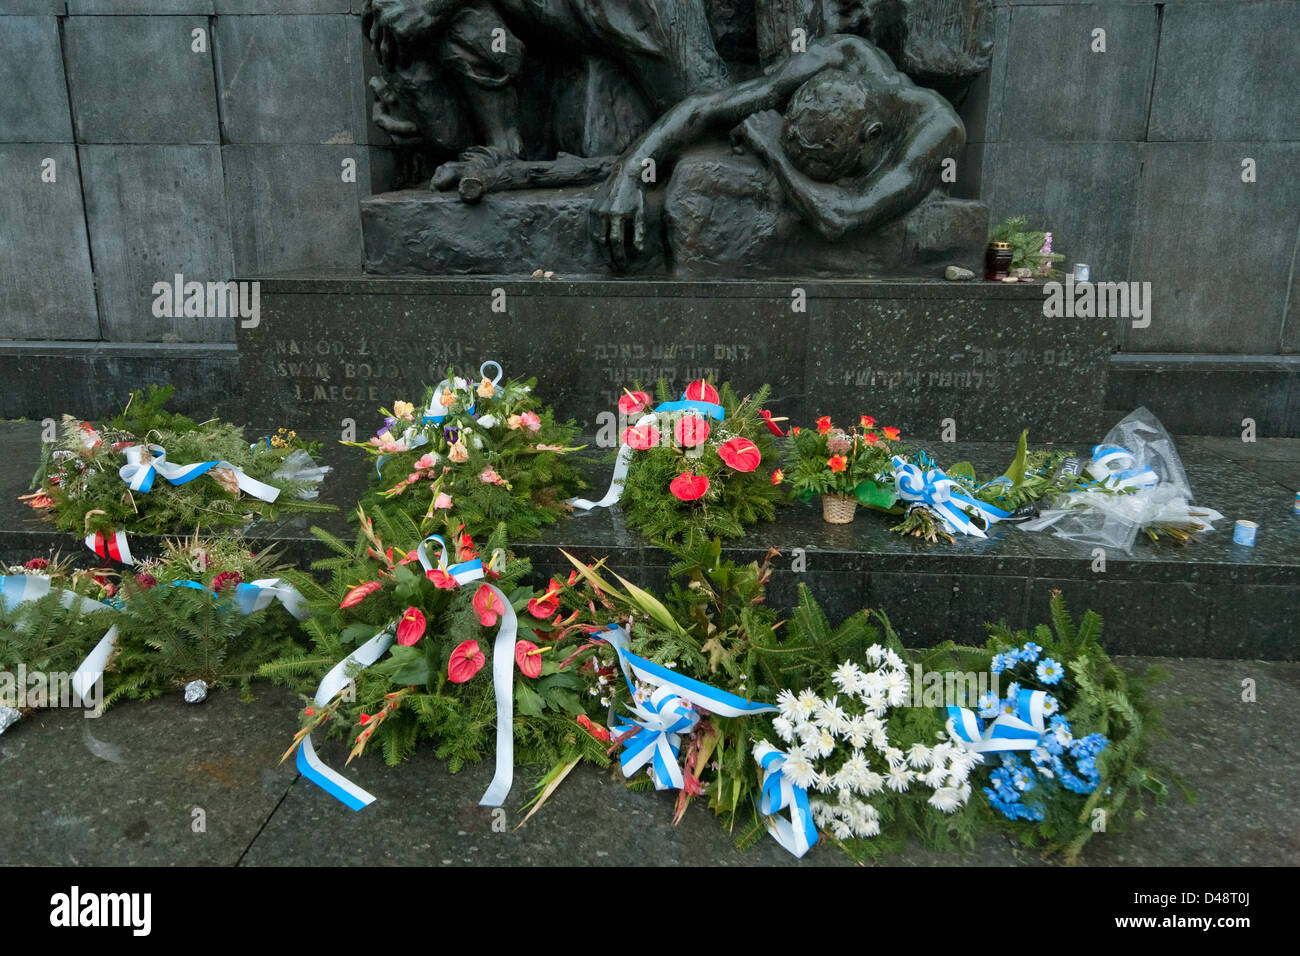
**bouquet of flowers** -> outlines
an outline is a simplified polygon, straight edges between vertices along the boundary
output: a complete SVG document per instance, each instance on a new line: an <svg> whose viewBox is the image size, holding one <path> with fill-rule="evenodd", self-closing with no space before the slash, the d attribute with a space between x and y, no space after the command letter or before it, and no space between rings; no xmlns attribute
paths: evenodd
<svg viewBox="0 0 1300 956"><path fill-rule="evenodd" d="M42 464L32 482L36 491L24 497L31 507L43 510L60 530L88 536L87 543L102 556L132 563L122 541L114 541L117 531L139 534L187 533L201 526L246 525L256 517L274 517L280 510L334 510L312 500L327 469L314 465L317 448L284 429L250 446L237 426L215 420L199 423L163 408L174 388L151 386L147 394L134 391L124 411L101 427L64 415L59 441L44 446Z"/></svg>
<svg viewBox="0 0 1300 956"><path fill-rule="evenodd" d="M278 577L272 552L252 553L238 535L167 540L161 555L120 573L108 569L74 570L67 561L39 558L6 570L0 602L0 670L67 676L66 684L88 704L101 702L105 708L124 698L147 699L176 688L187 687L187 700L200 701L209 689L238 683L246 698L260 665L289 651L302 636L296 617L303 613L297 593Z"/></svg>
<svg viewBox="0 0 1300 956"><path fill-rule="evenodd" d="M847 430L833 425L829 416L819 417L815 429L793 428L786 447L786 468L790 474L780 473L782 478L790 482L793 496L805 501L816 495L822 495L824 517L830 523L849 523L858 503L882 509L891 509L897 497L892 480L892 458L906 452L899 443L900 433L896 427L879 427L872 416L862 414L857 425Z"/></svg>
<svg viewBox="0 0 1300 956"><path fill-rule="evenodd" d="M1141 675L1128 673L1113 664L1098 643L1102 621L1092 610L1075 626L1058 591L1051 599L1051 626L1039 625L1031 632L1013 632L1003 624L989 627L990 638L983 649L948 646L968 667L985 670L1006 683L1002 693L987 691L978 703L978 713L950 706L950 724L957 738L987 758L977 775L989 805L1026 845L1043 844L1046 852L1062 851L1071 863L1094 833L1120 829L1126 815L1144 816L1143 797L1149 794L1159 806L1168 796L1167 777L1190 799L1188 791L1170 770L1150 766L1150 742L1161 729L1161 712L1147 690L1166 675L1154 666Z"/></svg>
<svg viewBox="0 0 1300 956"><path fill-rule="evenodd" d="M620 501L628 522L656 543L699 543L713 536L742 537L747 525L774 518L780 472L771 473L763 463L776 464L777 457L772 435L781 435L780 426L763 407L770 390L767 385L742 400L725 382L719 390L706 380L691 382L680 400L672 401L665 381L658 383L659 404L654 405L646 391L631 391L620 404L620 412L635 419L621 434L622 456L629 456Z"/></svg>
<svg viewBox="0 0 1300 956"><path fill-rule="evenodd" d="M570 510L565 500L584 485L572 463L573 454L585 446L575 446L576 425L556 422L552 408L542 405L534 394L535 380L501 382L500 366L484 362L478 382L459 377L449 368L447 380L426 391L419 409L407 401L395 401L378 433L366 442L348 443L365 449L375 460L370 492L363 501L368 507L389 500L413 518L435 525L451 510L473 535L489 534L503 521L510 538L535 536L542 528ZM495 379L482 373L495 366Z"/></svg>
<svg viewBox="0 0 1300 956"><path fill-rule="evenodd" d="M331 734L345 734L353 743L349 761L374 744L390 765L409 757L421 740L431 741L453 772L496 751L498 771L509 771L493 805L505 797L514 763L556 765L582 757L603 764L604 746L582 728L587 718L581 678L557 662L559 582L540 594L520 582L530 565L509 555L503 522L481 548L456 519L447 517L439 535L426 535L404 510L377 508L372 514L359 508L360 532L352 547L317 528L312 531L337 554L312 566L330 573L330 582L322 586L306 575L293 575L316 614L306 624L314 646L265 665L261 673L310 692L289 754L301 746L299 768L330 791L333 772L318 767L309 735L319 727Z"/></svg>

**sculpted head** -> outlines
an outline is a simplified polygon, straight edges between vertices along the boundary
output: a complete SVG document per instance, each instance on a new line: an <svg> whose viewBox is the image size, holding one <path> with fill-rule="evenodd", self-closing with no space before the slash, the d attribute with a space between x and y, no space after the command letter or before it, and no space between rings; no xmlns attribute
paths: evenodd
<svg viewBox="0 0 1300 956"><path fill-rule="evenodd" d="M882 146L885 128L870 88L862 76L840 71L824 71L810 79L795 91L786 107L783 143L787 156L800 171L814 180L832 182L860 171L866 164L873 145Z"/></svg>

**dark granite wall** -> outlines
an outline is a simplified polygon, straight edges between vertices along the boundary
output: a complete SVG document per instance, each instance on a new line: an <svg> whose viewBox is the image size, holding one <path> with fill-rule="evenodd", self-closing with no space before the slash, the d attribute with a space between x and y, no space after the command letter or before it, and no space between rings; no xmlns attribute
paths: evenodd
<svg viewBox="0 0 1300 956"><path fill-rule="evenodd" d="M0 415L46 415L45 397L18 383L43 379L52 356L83 363L68 375L102 383L112 368L178 368L212 403L234 378L233 322L154 317L151 284L179 273L200 280L280 273L356 275L363 261L358 202L393 166L383 135L367 121L367 57L357 19L361 0L0 0L0 295ZM1052 231L1070 262L1088 262L1094 277L1152 282L1155 312L1149 329L1118 322L1108 405L1118 410L1148 403L1176 430L1228 434L1253 417L1261 434L1300 435L1300 321L1295 262L1300 230L1298 123L1300 6L1295 0L1106 0L1099 2L996 0L994 68L963 107L971 134L957 192L989 201L996 219L1022 212ZM1256 183L1241 182L1241 161L1255 161ZM1091 52L1095 29L1105 29L1106 53ZM47 158L55 163L56 181L41 181ZM356 164L355 183L341 175L350 160Z"/></svg>
<svg viewBox="0 0 1300 956"><path fill-rule="evenodd" d="M1103 0L996 0L994 65L966 103L969 143L959 191L988 201L994 222L1019 213L1054 233L1056 251L1091 267L1092 279L1150 281L1154 313L1147 329L1118 320L1107 404L1118 412L1145 402L1174 430L1236 435L1247 416L1268 434L1300 436L1300 288L1295 267L1300 240L1300 76L1295 55L1300 45L1300 4L1292 0ZM1105 53L1092 51L1094 30L1105 30ZM1244 159L1254 160L1255 183L1242 182Z"/></svg>

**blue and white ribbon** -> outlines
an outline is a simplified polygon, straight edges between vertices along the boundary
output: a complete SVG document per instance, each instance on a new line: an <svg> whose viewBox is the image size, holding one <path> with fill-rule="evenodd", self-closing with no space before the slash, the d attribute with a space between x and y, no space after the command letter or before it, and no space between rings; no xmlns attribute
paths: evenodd
<svg viewBox="0 0 1300 956"><path fill-rule="evenodd" d="M642 682L667 689L676 695L710 713L725 717L735 717L779 712L779 707L749 700L711 686L641 657L629 650L627 632L619 624L608 624L604 630L591 634L592 639L609 643L617 652L621 669L630 691L635 695L636 691L631 675L635 675Z"/></svg>
<svg viewBox="0 0 1300 956"><path fill-rule="evenodd" d="M963 533L977 537L986 537L984 530L977 525L967 511L972 510L991 524L1011 516L1010 512L974 498L956 481L937 468L923 473L917 465L909 463L902 456L894 456L892 460L894 478L899 498L908 502L922 504L942 521L950 531Z"/></svg>
<svg viewBox="0 0 1300 956"><path fill-rule="evenodd" d="M143 445L136 444L123 449L128 463L119 469L119 475L131 490L147 494L152 488L156 477L161 477L173 485L187 484L217 467L226 468L233 472L240 490L262 501L274 502L279 494L279 489L251 478L236 466L224 461L217 460L194 463L187 465L177 465L167 461L165 448L155 444ZM145 460L146 448L151 456L150 460Z"/></svg>
<svg viewBox="0 0 1300 956"><path fill-rule="evenodd" d="M810 808L807 789L795 786L782 772L787 755L763 740L755 746L754 757L763 771L762 787L759 803L760 812L768 818L769 831L781 846L797 858L801 858L818 841L818 834ZM789 810L789 818L779 815L785 810Z"/></svg>
<svg viewBox="0 0 1300 956"><path fill-rule="evenodd" d="M314 697L316 707L325 707L352 682L357 673L379 660L388 649L394 638L396 626L390 625L334 666L323 678ZM325 765L316 754L309 733L302 740L297 753L296 764L299 771L307 778L354 811L358 811L373 802L375 797L353 782Z"/></svg>
<svg viewBox="0 0 1300 956"><path fill-rule="evenodd" d="M609 489L601 499L594 501L583 498L569 499L567 503L575 509L588 510L613 506L620 500L623 488L633 455L633 448L621 442ZM636 427L659 423L658 417L661 413L676 414L691 412L720 421L725 420L725 410L722 405L705 401L687 399L684 391L681 400L660 403L652 413L643 416L636 422Z"/></svg>
<svg viewBox="0 0 1300 956"><path fill-rule="evenodd" d="M117 629L116 625L110 627L72 676L72 687L82 701L87 702L93 699L89 692L99 680L115 645ZM28 574L0 576L0 604L8 611L22 603L38 600L51 592L52 581L45 575ZM59 590L60 604L80 615L100 611L116 611L113 607L80 595L69 589Z"/></svg>
<svg viewBox="0 0 1300 956"><path fill-rule="evenodd" d="M650 763L652 779L657 790L684 788L684 780L678 760L682 734L692 733L700 719L700 714L686 701L665 687L658 687L645 702L633 700L634 715L614 727L619 735L631 734L623 743L620 762L624 776L629 777Z"/></svg>
<svg viewBox="0 0 1300 956"><path fill-rule="evenodd" d="M246 615L265 609L278 600L296 620L305 620L310 614L304 598L297 589L283 579L267 578L238 584L235 589L235 602L240 614ZM170 582L170 586L177 586L206 592L210 589L196 581L186 579Z"/></svg>
<svg viewBox="0 0 1300 956"><path fill-rule="evenodd" d="M1048 694L1044 691L1021 689L1018 695L1015 715L1003 714L994 719L985 727L981 727L979 719L973 711L955 706L948 706L948 728L950 736L968 750L975 753L990 753L1031 750L1037 747L1045 733L1045 705Z"/></svg>
<svg viewBox="0 0 1300 956"><path fill-rule="evenodd" d="M1136 467L1136 458L1130 451L1118 445L1098 445L1093 448L1092 458L1086 469L1089 475L1105 487L1114 490L1135 490L1152 488L1159 484L1159 476L1149 467Z"/></svg>
<svg viewBox="0 0 1300 956"><path fill-rule="evenodd" d="M481 560L477 558L470 561L447 566L447 548L444 539L438 535L430 535L417 547L417 557L426 572L435 570L435 566L429 558L426 549L426 544L431 540L439 543L441 554L436 568L446 571L459 585L484 577L484 568Z"/></svg>

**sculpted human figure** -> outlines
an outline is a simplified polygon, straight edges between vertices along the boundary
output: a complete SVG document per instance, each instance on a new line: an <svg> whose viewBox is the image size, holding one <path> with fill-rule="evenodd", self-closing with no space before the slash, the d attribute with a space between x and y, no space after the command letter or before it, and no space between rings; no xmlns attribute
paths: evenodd
<svg viewBox="0 0 1300 956"><path fill-rule="evenodd" d="M694 94L664 113L620 159L593 201L590 212L592 239L605 249L615 268L623 268L645 245L644 159L652 158L661 183L683 150L712 137L730 136L735 149L750 151L771 169L789 202L819 234L834 241L853 231L868 231L912 209L938 185L943 158L954 156L966 141L963 123L941 95L915 85L873 44L854 36L834 36L811 44L806 52L789 57L767 75L717 91Z"/></svg>
<svg viewBox="0 0 1300 956"><path fill-rule="evenodd" d="M602 55L622 65L656 116L691 93L725 86L728 72L714 46L702 0L367 0L362 22L382 66L400 70L419 60L436 59L467 102L489 154L507 160L522 154L517 97L513 83L522 66L524 46L511 29L512 22L554 40L558 49L572 50L575 60L584 55ZM434 178L438 189L455 185L460 164L448 164L444 174ZM379 125L391 124L398 133L410 134L410 120L388 119L380 112Z"/></svg>

